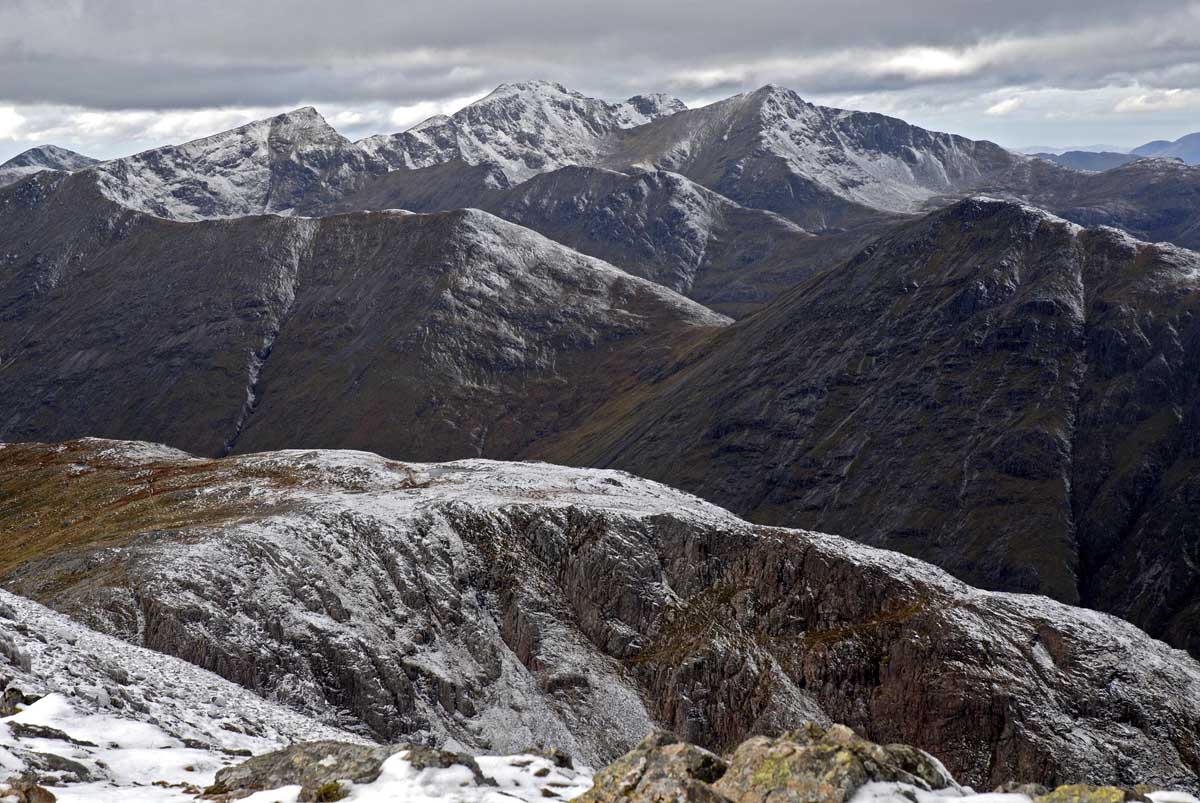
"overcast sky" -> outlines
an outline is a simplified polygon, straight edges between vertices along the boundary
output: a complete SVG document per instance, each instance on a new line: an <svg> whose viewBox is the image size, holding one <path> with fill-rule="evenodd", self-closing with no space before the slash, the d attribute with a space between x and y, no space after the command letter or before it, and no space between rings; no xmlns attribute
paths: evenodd
<svg viewBox="0 0 1200 803"><path fill-rule="evenodd" d="M452 111L504 81L539 78L557 81L590 95L617 100L639 92L666 91L695 106L768 83L785 85L816 102L893 114L915 123L1008 145L1134 145L1200 130L1200 2L1144 0L970 0L955 3L930 0L703 0L670 3L657 0L291 0L0 0L0 161L32 145L51 142L104 158L199 136L302 105L313 104L347 137L400 130L436 112Z"/></svg>

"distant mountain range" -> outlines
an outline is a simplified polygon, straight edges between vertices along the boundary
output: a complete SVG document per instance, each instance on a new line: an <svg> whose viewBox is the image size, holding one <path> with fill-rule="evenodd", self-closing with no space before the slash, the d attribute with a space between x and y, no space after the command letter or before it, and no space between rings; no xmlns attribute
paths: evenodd
<svg viewBox="0 0 1200 803"><path fill-rule="evenodd" d="M1134 162L1141 157L1132 154L1104 151L1097 152L1087 151L1068 150L1061 153L1051 153L1047 152L1035 153L1031 155L1072 169L1089 172L1100 172Z"/></svg>
<svg viewBox="0 0 1200 803"><path fill-rule="evenodd" d="M1178 158L1189 164L1200 164L1200 131L1185 136L1172 142L1162 140L1151 142L1134 149L1131 153L1138 156L1161 158Z"/></svg>
<svg viewBox="0 0 1200 803"><path fill-rule="evenodd" d="M532 458L627 469L710 498L759 523L822 528L930 560L983 587L1036 592L1114 612L1197 654L1197 458L1200 273L1200 231L1200 168L1152 157L1091 174L881 115L816 106L774 85L693 110L659 94L609 104L543 81L503 86L475 104L394 135L349 142L309 107L198 140L97 164L47 149L0 193L0 440L58 440L87 435L159 441L208 456L287 448L359 448L402 459Z"/></svg>
<svg viewBox="0 0 1200 803"><path fill-rule="evenodd" d="M1043 146L1020 149L1021 153L1048 160L1069 168L1091 172L1098 172L1127 164L1141 158L1155 158L1178 159L1190 165L1200 165L1200 133L1193 133L1174 141L1159 140L1128 150L1103 145L1057 149Z"/></svg>

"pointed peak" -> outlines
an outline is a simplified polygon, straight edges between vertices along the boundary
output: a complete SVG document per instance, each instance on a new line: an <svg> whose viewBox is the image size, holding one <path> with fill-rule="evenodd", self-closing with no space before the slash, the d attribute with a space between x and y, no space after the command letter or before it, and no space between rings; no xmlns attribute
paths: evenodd
<svg viewBox="0 0 1200 803"><path fill-rule="evenodd" d="M317 120L324 122L323 116L319 113L315 107L309 105L295 109L291 111L282 113L276 116L277 119L308 119Z"/></svg>
<svg viewBox="0 0 1200 803"><path fill-rule="evenodd" d="M665 93L638 94L627 99L625 103L641 114L651 119L676 113L687 109L686 105L682 100Z"/></svg>
<svg viewBox="0 0 1200 803"><path fill-rule="evenodd" d="M522 95L577 95L560 83L541 80L525 80L527 81L501 83L479 102L484 102L490 99Z"/></svg>
<svg viewBox="0 0 1200 803"><path fill-rule="evenodd" d="M96 159L83 155L69 149L51 144L32 147L0 165L0 168L23 167L34 167L61 170L78 170L97 163Z"/></svg>
<svg viewBox="0 0 1200 803"><path fill-rule="evenodd" d="M768 83L750 93L752 97L767 99L776 99L793 101L803 103L805 102L798 93L789 88L775 84Z"/></svg>
<svg viewBox="0 0 1200 803"><path fill-rule="evenodd" d="M291 111L285 112L270 118L270 122L276 124L286 124L298 126L325 128L333 129L319 112L311 105L298 108Z"/></svg>

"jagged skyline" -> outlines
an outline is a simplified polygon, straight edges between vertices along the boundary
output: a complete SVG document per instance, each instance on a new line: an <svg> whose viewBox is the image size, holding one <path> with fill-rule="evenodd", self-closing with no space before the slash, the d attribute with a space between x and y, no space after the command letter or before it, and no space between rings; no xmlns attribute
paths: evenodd
<svg viewBox="0 0 1200 803"><path fill-rule="evenodd" d="M1200 99L1200 4L1179 2L1078 4L1021 2L1004 6L951 8L935 1L897 7L871 0L843 3L808 0L799 6L766 0L730 7L714 4L682 14L668 3L590 5L578 3L439 4L436 13L404 3L325 6L310 2L262 3L251 8L217 1L135 8L118 3L13 2L0 12L0 161L32 146L52 142L107 158L196 136L311 103L335 126L349 137L401 130L433 114L452 112L507 80L552 79L590 95L617 100L639 92L670 91L693 107L768 83L782 84L819 103L891 114L923 126L996 141L1008 147L1108 143L1126 147L1194 131Z"/></svg>

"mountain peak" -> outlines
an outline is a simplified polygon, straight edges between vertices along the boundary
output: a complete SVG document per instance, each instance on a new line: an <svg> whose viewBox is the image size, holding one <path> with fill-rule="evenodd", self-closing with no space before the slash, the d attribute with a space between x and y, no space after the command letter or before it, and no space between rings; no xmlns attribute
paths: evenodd
<svg viewBox="0 0 1200 803"><path fill-rule="evenodd" d="M97 160L62 147L51 144L46 144L26 150L0 165L0 169L18 167L37 167L45 169L66 170L76 170L97 163Z"/></svg>
<svg viewBox="0 0 1200 803"><path fill-rule="evenodd" d="M576 96L580 94L567 89L563 84L539 79L514 82L505 82L500 84L491 92L477 103L496 98L518 95L541 94L567 95Z"/></svg>
<svg viewBox="0 0 1200 803"><path fill-rule="evenodd" d="M318 123L328 125L324 118L315 107L308 105L275 116L272 120L285 120L290 121Z"/></svg>
<svg viewBox="0 0 1200 803"><path fill-rule="evenodd" d="M28 149L0 165L0 186L12 183L34 173L44 170L54 170L68 172L73 172L96 164L98 160L52 144L48 144Z"/></svg>
<svg viewBox="0 0 1200 803"><path fill-rule="evenodd" d="M397 135L367 138L359 144L368 157L385 165L388 170L399 168L419 169L459 159L469 165L496 164L510 183L518 183L540 173L575 164L593 164L606 149L613 131L636 127L685 109L683 102L663 94L638 95L618 104L587 96L555 82L532 80L501 84L488 95L449 116L434 116Z"/></svg>
<svg viewBox="0 0 1200 803"><path fill-rule="evenodd" d="M676 113L687 109L686 104L681 100L666 93L636 94L625 101L625 105L642 115L651 119Z"/></svg>

